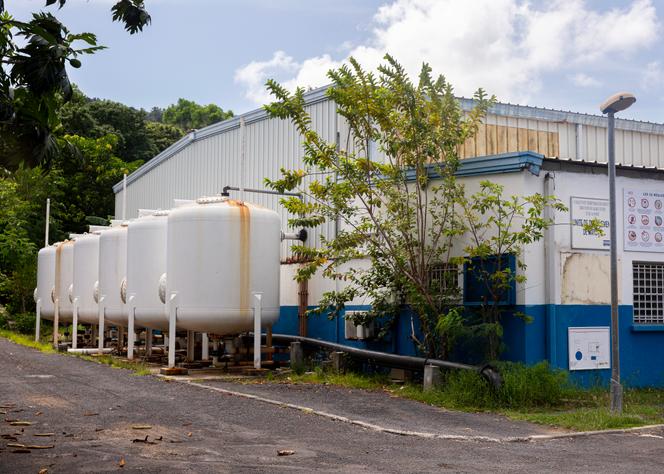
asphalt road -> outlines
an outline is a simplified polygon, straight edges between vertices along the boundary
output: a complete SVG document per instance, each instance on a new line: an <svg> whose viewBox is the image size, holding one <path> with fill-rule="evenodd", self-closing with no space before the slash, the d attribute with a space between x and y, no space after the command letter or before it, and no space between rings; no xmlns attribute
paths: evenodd
<svg viewBox="0 0 664 474"><path fill-rule="evenodd" d="M63 355L45 354L0 339L0 411L4 411L0 425L0 473L25 472L36 473L45 468L49 472L266 472L283 471L366 472L517 471L540 472L664 472L664 431L512 443L423 439L377 432L300 411L148 376L135 376L128 372ZM331 391L315 399L325 401L327 408L347 404L362 394L344 397L344 393ZM430 416L430 407L414 404L407 406L416 416ZM464 418L474 432L483 432L481 418ZM54 446L48 449L24 449L11 444ZM445 411L435 415L436 424L446 425ZM292 450L295 454L279 457L278 450ZM493 416L490 430L501 431ZM505 422L506 431L515 430L515 425ZM32 424L12 425L10 419ZM386 409L384 422L389 423L390 411ZM297 399L297 392L292 392L290 400ZM528 426L520 425L517 430L528 430ZM459 418L449 424L458 426ZM133 429L142 425L149 429Z"/></svg>

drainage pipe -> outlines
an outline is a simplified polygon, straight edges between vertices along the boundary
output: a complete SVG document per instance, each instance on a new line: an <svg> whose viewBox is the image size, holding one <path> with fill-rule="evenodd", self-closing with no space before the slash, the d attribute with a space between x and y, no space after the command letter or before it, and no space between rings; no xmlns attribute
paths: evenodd
<svg viewBox="0 0 664 474"><path fill-rule="evenodd" d="M115 350L112 348L102 348L104 349L96 348L70 348L66 351L69 353L82 354L95 354L102 353L106 354L111 353Z"/></svg>
<svg viewBox="0 0 664 474"><path fill-rule="evenodd" d="M273 340L276 342L299 342L306 345L315 346L334 351L339 351L347 353L353 356L365 359L370 359L390 367L423 370L426 365L432 365L441 368L446 368L466 370L471 370L477 372L481 375L495 388L499 388L502 383L502 379L497 369L488 364L481 366L477 366L441 360L410 356L406 356L362 349L316 339L305 337L280 334L273 334Z"/></svg>

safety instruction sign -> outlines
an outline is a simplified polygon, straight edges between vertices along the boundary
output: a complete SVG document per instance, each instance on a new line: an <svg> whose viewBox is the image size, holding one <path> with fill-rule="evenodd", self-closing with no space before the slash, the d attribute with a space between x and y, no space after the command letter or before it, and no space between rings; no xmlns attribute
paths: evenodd
<svg viewBox="0 0 664 474"><path fill-rule="evenodd" d="M578 197L571 197L570 207L571 215L571 246L575 249L607 250L610 248L609 229L610 222L609 213L609 201L605 199ZM602 236L584 229L584 225L590 223L594 219L598 219L601 223L603 234Z"/></svg>
<svg viewBox="0 0 664 474"><path fill-rule="evenodd" d="M569 362L569 370L584 370L607 369L611 367L610 360L610 327L568 327L568 334Z"/></svg>
<svg viewBox="0 0 664 474"><path fill-rule="evenodd" d="M632 189L624 189L623 225L624 233L624 251L664 252L664 191L647 191Z"/></svg>

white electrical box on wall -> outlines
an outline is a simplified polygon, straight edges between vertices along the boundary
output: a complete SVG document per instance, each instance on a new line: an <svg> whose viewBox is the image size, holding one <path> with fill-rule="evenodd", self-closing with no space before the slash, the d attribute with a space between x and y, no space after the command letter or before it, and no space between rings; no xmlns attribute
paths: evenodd
<svg viewBox="0 0 664 474"><path fill-rule="evenodd" d="M610 344L610 327L568 327L569 370L585 370L608 369L611 367L610 358L611 351Z"/></svg>

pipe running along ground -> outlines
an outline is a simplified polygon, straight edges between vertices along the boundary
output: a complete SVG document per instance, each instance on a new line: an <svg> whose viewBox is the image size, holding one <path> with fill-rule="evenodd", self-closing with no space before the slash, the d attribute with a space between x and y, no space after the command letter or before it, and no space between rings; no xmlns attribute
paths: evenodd
<svg viewBox="0 0 664 474"><path fill-rule="evenodd" d="M502 378L496 368L488 364L477 366L441 360L410 356L406 356L375 351L357 348L340 344L306 337L281 334L273 334L272 337L274 342L299 342L305 345L314 346L335 351L345 352L355 357L373 360L383 365L396 368L423 370L426 365L432 365L440 368L444 368L466 370L471 370L478 373L493 387L497 389L502 385Z"/></svg>

